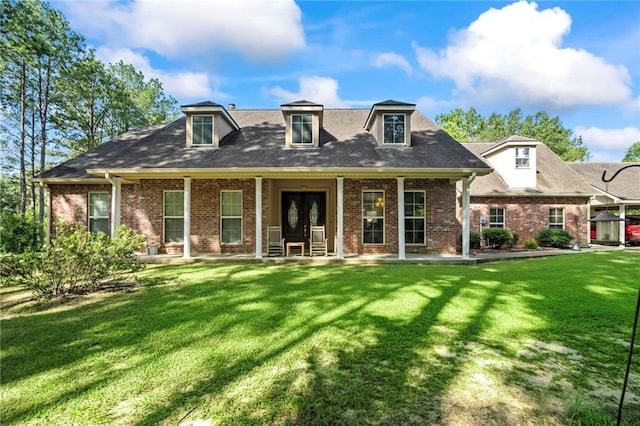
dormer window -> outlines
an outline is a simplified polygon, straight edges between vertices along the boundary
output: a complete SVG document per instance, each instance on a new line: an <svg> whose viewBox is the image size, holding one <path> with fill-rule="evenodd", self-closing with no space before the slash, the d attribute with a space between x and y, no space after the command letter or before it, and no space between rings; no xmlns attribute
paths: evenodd
<svg viewBox="0 0 640 426"><path fill-rule="evenodd" d="M320 130L322 127L323 105L303 100L281 105L283 115L285 122L285 146L288 148L320 148Z"/></svg>
<svg viewBox="0 0 640 426"><path fill-rule="evenodd" d="M314 142L313 137L313 114L292 114L291 118L292 122L292 145L304 145L309 144L313 145Z"/></svg>
<svg viewBox="0 0 640 426"><path fill-rule="evenodd" d="M365 129L370 132L374 136L377 146L411 147L411 115L415 110L415 104L412 104L391 100L386 101L374 104L365 123Z"/></svg>
<svg viewBox="0 0 640 426"><path fill-rule="evenodd" d="M516 155L515 156L515 168L530 168L530 147L516 147L515 150Z"/></svg>
<svg viewBox="0 0 640 426"><path fill-rule="evenodd" d="M383 133L384 137L383 144L405 144L405 114L383 114Z"/></svg>
<svg viewBox="0 0 640 426"><path fill-rule="evenodd" d="M192 130L191 134L192 138L191 145L213 145L214 123L213 115L191 115L192 123Z"/></svg>

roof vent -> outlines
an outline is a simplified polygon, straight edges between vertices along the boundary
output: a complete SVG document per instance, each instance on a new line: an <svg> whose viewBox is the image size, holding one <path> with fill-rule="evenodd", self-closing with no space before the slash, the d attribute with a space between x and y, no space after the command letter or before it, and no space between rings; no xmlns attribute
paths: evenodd
<svg viewBox="0 0 640 426"><path fill-rule="evenodd" d="M228 108L226 109L230 110L234 110L236 109L236 105L234 103L230 103L229 105L228 103Z"/></svg>

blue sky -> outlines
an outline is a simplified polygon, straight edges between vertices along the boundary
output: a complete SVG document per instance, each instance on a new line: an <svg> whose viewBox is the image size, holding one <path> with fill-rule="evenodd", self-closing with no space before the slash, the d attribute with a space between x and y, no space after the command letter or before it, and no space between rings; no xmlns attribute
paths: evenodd
<svg viewBox="0 0 640 426"><path fill-rule="evenodd" d="M592 152L591 161L619 161L629 146L640 139L640 1L507 2L365 1L192 0L134 1L123 2L69 1L52 2L69 20L73 29L83 34L100 59L108 63L120 60L131 63L148 77L159 78L167 92L183 104L209 100L225 105L233 103L239 108L278 108L282 103L305 99L330 107L370 108L373 103L389 99L415 103L420 111L431 118L456 108L476 108L481 114L506 113L519 106L527 115L540 111L559 116L565 126L581 137Z"/></svg>

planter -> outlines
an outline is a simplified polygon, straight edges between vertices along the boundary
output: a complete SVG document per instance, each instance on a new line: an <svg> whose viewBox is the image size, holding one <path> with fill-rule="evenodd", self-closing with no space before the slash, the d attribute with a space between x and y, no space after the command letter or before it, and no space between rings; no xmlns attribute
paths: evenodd
<svg viewBox="0 0 640 426"><path fill-rule="evenodd" d="M177 244L169 244L165 245L165 249L167 254L183 254L184 250L183 251L184 247L183 244L179 243Z"/></svg>

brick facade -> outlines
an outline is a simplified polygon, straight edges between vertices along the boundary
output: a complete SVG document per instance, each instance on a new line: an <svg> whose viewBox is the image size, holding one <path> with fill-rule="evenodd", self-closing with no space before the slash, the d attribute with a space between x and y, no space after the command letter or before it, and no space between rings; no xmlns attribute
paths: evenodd
<svg viewBox="0 0 640 426"><path fill-rule="evenodd" d="M505 208L505 227L518 235L520 245L530 238L534 238L540 230L549 228L549 208L564 208L564 229L572 235L577 238L579 244L586 245L589 226L587 220L588 198L582 197L471 197L470 215L471 231L479 231L480 216L484 215L488 221L490 208Z"/></svg>
<svg viewBox="0 0 640 426"><path fill-rule="evenodd" d="M194 252L209 253L255 253L255 179L191 179L191 247ZM397 179L345 179L344 186L344 253L349 254L365 254L398 253ZM461 231L460 222L456 219L455 186L445 179L405 179L405 190L424 190L426 197L426 245L406 245L406 253L454 253L456 249L456 239ZM180 179L143 179L137 184L122 184L121 223L146 236L147 243L157 243L161 253L176 247L171 245L166 247L163 242L163 208L164 192L172 190L180 191L184 189L184 182ZM87 225L88 192L111 192L111 184L61 185L50 184L52 222L59 220ZM366 245L362 243L362 190L381 190L385 193L384 244ZM243 194L243 228L241 244L222 244L220 240L220 192L224 190L241 190ZM269 190L268 179L263 179L262 185L263 203L262 219L264 234L262 251L266 250L266 230L269 214Z"/></svg>

